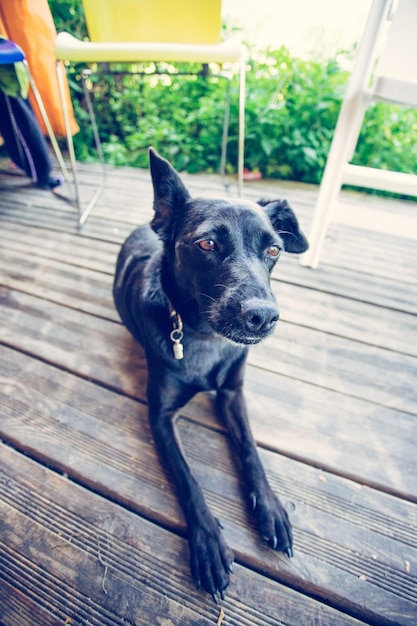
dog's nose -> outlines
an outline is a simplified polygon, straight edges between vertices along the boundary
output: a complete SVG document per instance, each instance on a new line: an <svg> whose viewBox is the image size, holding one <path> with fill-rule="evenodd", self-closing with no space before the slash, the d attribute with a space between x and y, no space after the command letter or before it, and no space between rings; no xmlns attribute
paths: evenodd
<svg viewBox="0 0 417 626"><path fill-rule="evenodd" d="M265 333L270 331L279 319L279 310L272 304L264 304L263 302L255 301L248 301L247 303L242 305L242 313L246 330L248 332L252 334Z"/></svg>

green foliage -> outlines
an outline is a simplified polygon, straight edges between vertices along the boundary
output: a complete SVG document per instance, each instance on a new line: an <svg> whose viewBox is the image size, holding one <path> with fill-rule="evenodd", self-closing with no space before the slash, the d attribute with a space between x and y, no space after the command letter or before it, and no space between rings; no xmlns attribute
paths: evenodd
<svg viewBox="0 0 417 626"><path fill-rule="evenodd" d="M72 33L73 35L82 39L87 36L87 31L85 21L84 12L82 6L82 0L49 0L49 4L57 31L67 31Z"/></svg>
<svg viewBox="0 0 417 626"><path fill-rule="evenodd" d="M147 149L151 144L171 161L177 169L192 172L210 172L219 170L226 83L224 79L174 76L184 69L181 64L135 65L134 70L145 72L155 69L169 71L170 75L119 75L93 74L91 78L91 93L107 163L148 167ZM320 182L349 74L341 65L350 58L345 53L325 62L294 58L284 46L277 50L250 49L247 78L245 166L251 170L260 170L265 177L287 179L316 183ZM415 109L405 109L381 103L368 109L353 161L357 164L414 173L417 160L417 113ZM80 84L80 66L70 66L69 77L75 112L81 131L75 138L77 156L82 160L96 159L92 132ZM67 30L80 37L86 34L80 0L49 0L57 30ZM238 109L238 84L232 82L227 171L233 172L237 159ZM132 67L118 66L118 70L131 70Z"/></svg>
<svg viewBox="0 0 417 626"><path fill-rule="evenodd" d="M365 122L360 135L356 152L353 160L355 164L408 173L417 173L417 114L416 109L399 107L401 106L378 103L368 109L365 118Z"/></svg>
<svg viewBox="0 0 417 626"><path fill-rule="evenodd" d="M342 71L335 60L322 63L292 58L288 50L283 47L275 51L269 50L263 53L252 53L248 75L248 82L246 112L247 126L246 161L251 169L259 169L265 176L312 182L318 182L325 162L331 138L339 110L347 78L346 72Z"/></svg>

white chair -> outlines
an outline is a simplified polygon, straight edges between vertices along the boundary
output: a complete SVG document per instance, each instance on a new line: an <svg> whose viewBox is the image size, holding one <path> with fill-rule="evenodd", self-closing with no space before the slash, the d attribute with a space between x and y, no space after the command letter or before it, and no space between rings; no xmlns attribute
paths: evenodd
<svg viewBox="0 0 417 626"><path fill-rule="evenodd" d="M58 33L55 50L57 59L69 62L105 63L166 62L198 63L207 66L212 63L220 66L238 67L240 83L239 94L238 187L241 196L243 181L245 82L246 60L245 48L236 37L220 42L221 26L221 0L206 0L200 3L193 0L151 0L83 0L90 41L80 41L68 33ZM104 179L85 208L81 203L74 150L64 98L62 104L66 121L68 145L76 192L76 199L79 209L79 226L84 223L104 188ZM226 104L221 162L221 170L224 175L227 144L227 133L229 117L229 95ZM98 152L102 155L93 111L87 89L85 92ZM57 71L62 94L63 86L61 65L57 64ZM230 72L222 73L230 83Z"/></svg>
<svg viewBox="0 0 417 626"><path fill-rule="evenodd" d="M417 0L373 0L364 33L357 52L357 57L337 123L320 188L309 237L310 249L299 259L302 265L314 268L318 266L325 237L342 185L346 184L417 196L417 175L353 165L348 161L352 159L367 106L375 100L417 107Z"/></svg>

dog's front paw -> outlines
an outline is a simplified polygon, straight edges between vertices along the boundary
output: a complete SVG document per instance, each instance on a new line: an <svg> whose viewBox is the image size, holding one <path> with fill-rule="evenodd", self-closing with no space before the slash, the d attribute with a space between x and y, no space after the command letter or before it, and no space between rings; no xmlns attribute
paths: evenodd
<svg viewBox="0 0 417 626"><path fill-rule="evenodd" d="M250 495L252 507L254 509L259 531L262 538L275 550L284 552L289 557L293 557L293 549L292 530L288 515L286 511L276 495L269 489L262 493L258 493L252 492Z"/></svg>
<svg viewBox="0 0 417 626"><path fill-rule="evenodd" d="M216 603L218 593L223 599L225 590L229 583L229 574L233 572L233 552L226 543L224 539L220 528L220 524L212 515L205 518L203 523L195 523L189 530L190 560L191 572L198 589L202 588L210 593Z"/></svg>

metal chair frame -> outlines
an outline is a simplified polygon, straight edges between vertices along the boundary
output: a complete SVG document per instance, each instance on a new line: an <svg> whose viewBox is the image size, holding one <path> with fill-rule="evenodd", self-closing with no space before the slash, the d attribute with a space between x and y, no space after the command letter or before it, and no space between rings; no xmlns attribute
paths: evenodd
<svg viewBox="0 0 417 626"><path fill-rule="evenodd" d="M225 185L225 174L230 114L230 91L231 77L225 71L218 74L207 73L209 62L220 66L225 62L239 63L239 124L238 147L238 195L242 195L243 184L244 144L245 83L246 71L246 50L242 44L237 44L235 39L216 45L171 44L138 42L126 43L111 43L81 42L67 33L59 33L56 42L56 55L58 60L70 62L101 63L131 63L162 62L201 63L203 72L183 72L183 74L214 77L219 76L228 80L222 138L220 174ZM80 195L79 179L74 147L70 128L69 115L64 94L64 69L58 61L57 66L58 80L66 131L69 154L75 190L75 199L79 212L79 226L82 227L105 188L106 176L103 153L100 141L95 115L86 81L91 72L88 68L82 71L82 81L86 104L90 118L102 171L100 183L85 207L83 207ZM169 74L175 77L181 74Z"/></svg>
<svg viewBox="0 0 417 626"><path fill-rule="evenodd" d="M226 191L230 188L226 180L226 171L227 149L230 119L231 89L232 78L225 73L211 73L208 68L208 64L203 64L202 70L198 72L184 71L175 73L156 71L152 73L136 71L132 72L120 71L93 71L89 68L84 68L81 72L81 81L86 104L93 131L94 140L101 168L101 178L97 188L89 200L86 206L82 205L79 183L79 179L74 146L70 126L69 112L64 94L64 85L63 64L57 62L57 73L66 133L68 150L73 178L75 193L75 199L79 213L79 227L82 227L105 189L107 173L103 151L98 130L97 122L87 82L91 75L139 75L147 77L153 74L162 75L167 75L173 78L184 76L193 76L203 78L221 78L226 80L225 111L224 115L221 150L220 167L220 176ZM243 190L244 110L240 105L239 115L238 162L238 193L240 198ZM241 70L240 77L240 86L239 101L244 100L245 84L245 72Z"/></svg>

